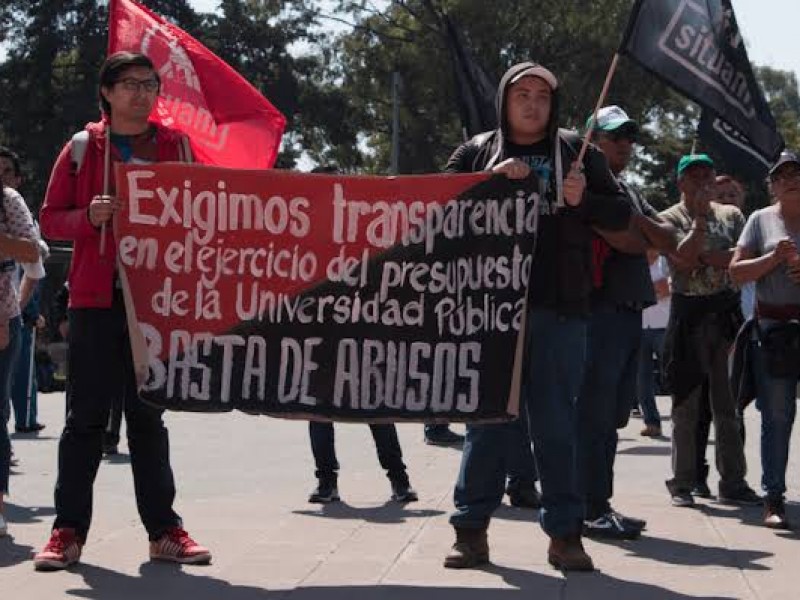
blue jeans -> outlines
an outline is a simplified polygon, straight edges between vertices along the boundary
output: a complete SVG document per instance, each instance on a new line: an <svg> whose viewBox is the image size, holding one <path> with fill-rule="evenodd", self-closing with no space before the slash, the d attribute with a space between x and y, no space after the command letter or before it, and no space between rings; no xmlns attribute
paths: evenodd
<svg viewBox="0 0 800 600"><path fill-rule="evenodd" d="M642 324L641 311L610 307L595 309L589 321L586 369L577 406L577 427L578 471L580 488L585 504L585 517L591 521L611 511L610 500L613 494L613 473L618 441L617 430L626 426L636 399Z"/></svg>
<svg viewBox="0 0 800 600"><path fill-rule="evenodd" d="M22 428L31 427L37 423L37 386L34 353L34 327L26 325L21 328L20 335L20 346L18 358L15 362L11 394L11 400L14 411L16 428Z"/></svg>
<svg viewBox="0 0 800 600"><path fill-rule="evenodd" d="M638 399L643 415L645 424L661 427L661 418L655 401L655 377L653 356L655 355L660 366L662 357L665 329L648 329L642 329L642 339L639 363L638 388Z"/></svg>
<svg viewBox="0 0 800 600"><path fill-rule="evenodd" d="M509 428L508 453L506 467L508 482L507 486L508 490L529 489L533 488L538 478L536 465L532 450L530 434L528 428L527 415L520 415L520 418L512 422L513 427Z"/></svg>
<svg viewBox="0 0 800 600"><path fill-rule="evenodd" d="M524 363L524 379L520 402L520 416L527 416L542 493L541 525L550 537L563 537L581 533L583 514L582 502L577 490L576 455L576 399L582 377L586 352L587 322L583 318L559 316L555 311L535 308L528 312L526 328L527 354ZM502 501L508 467L509 445L514 443L513 427L519 427L513 423L468 426L460 469L454 492L456 511L450 518L450 524L460 528L481 528L487 526L493 513Z"/></svg>
<svg viewBox="0 0 800 600"><path fill-rule="evenodd" d="M797 401L796 394L798 378L779 378L771 376L767 371L765 352L753 341L753 366L757 392L756 405L762 416L761 437L762 486L765 493L772 498L782 498L786 490L785 477L789 455L790 439L795 418Z"/></svg>
<svg viewBox="0 0 800 600"><path fill-rule="evenodd" d="M10 395L12 374L19 352L21 320L18 316L9 320L9 342L7 347L0 352L0 409L0 457L0 495L8 493L9 486L11 447L8 429L8 422L10 415Z"/></svg>

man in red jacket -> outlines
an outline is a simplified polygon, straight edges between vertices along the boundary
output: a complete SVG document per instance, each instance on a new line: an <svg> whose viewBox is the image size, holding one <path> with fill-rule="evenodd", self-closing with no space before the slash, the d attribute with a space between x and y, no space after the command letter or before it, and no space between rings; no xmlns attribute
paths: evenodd
<svg viewBox="0 0 800 600"><path fill-rule="evenodd" d="M109 56L100 71L99 97L104 120L90 124L64 147L55 164L41 212L41 228L46 238L73 241L74 247L69 279L70 299L67 416L59 447L59 467L55 493L56 518L49 543L34 558L36 570L63 569L78 561L90 527L93 484L102 454L102 442L111 404L121 385L125 387L125 414L138 511L150 538L150 558L183 563L209 563L212 554L190 538L172 507L176 491L170 464L168 433L162 421L162 411L142 403L138 397L111 225L113 214L122 207L113 190L113 162L148 163L191 159L188 142L182 134L148 122L160 89L160 79L151 62L145 55L122 52Z"/></svg>

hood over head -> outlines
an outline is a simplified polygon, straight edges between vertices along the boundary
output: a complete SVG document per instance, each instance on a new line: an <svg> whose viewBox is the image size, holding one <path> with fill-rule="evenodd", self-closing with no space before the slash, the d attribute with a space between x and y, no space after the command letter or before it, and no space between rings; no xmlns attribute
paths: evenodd
<svg viewBox="0 0 800 600"><path fill-rule="evenodd" d="M552 101L549 121L547 127L547 139L553 139L558 129L558 80L546 67L533 62L523 62L514 65L508 69L501 79L496 98L496 106L501 132L504 138L508 136L508 124L506 116L506 99L509 87L523 77L530 76L538 77L545 81L552 89Z"/></svg>

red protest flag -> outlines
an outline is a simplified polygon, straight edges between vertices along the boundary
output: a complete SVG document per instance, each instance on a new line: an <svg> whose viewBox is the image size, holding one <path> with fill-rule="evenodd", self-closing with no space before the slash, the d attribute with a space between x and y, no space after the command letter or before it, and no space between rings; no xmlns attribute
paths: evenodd
<svg viewBox="0 0 800 600"><path fill-rule="evenodd" d="M271 168L275 162L286 119L269 101L230 66L185 32L132 0L110 0L108 54L124 50L145 54L153 61L162 81L161 95L150 119L183 132L190 137L196 159L205 164L246 169Z"/></svg>

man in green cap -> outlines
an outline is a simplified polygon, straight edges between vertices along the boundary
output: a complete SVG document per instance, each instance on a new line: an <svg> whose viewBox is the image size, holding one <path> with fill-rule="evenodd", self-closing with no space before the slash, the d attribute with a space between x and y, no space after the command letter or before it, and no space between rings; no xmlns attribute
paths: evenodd
<svg viewBox="0 0 800 600"><path fill-rule="evenodd" d="M642 344L642 314L644 309L656 303L656 293L652 282L646 251L651 248L664 253L676 250L676 237L673 228L659 219L658 213L622 175L632 158L639 128L620 106L605 106L587 121L587 130L593 131L595 143L605 156L612 172L637 218L633 233L621 251L598 234L593 240L594 266L585 371L577 402L577 446L579 487L584 501L584 536L620 539L637 539L647 523L643 520L622 515L612 507L614 468L618 442L618 429L626 427L632 407L637 403L637 382L640 348Z"/></svg>
<svg viewBox="0 0 800 600"><path fill-rule="evenodd" d="M734 248L744 226L745 218L739 208L711 201L716 197L714 162L707 154L689 154L680 159L677 172L681 201L660 214L662 219L674 226L678 233L679 243L677 251L668 256L671 272L671 318L666 332L664 362L673 405L672 465L674 478L666 482L674 506L694 506L691 490L697 478L697 454L706 450L697 447L696 432L704 386L706 383L716 434L716 464L720 475L719 500L740 504L759 504L761 499L745 482L746 465L734 399L728 383L728 352L742 322L739 293L730 280L728 270Z"/></svg>

